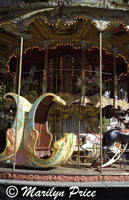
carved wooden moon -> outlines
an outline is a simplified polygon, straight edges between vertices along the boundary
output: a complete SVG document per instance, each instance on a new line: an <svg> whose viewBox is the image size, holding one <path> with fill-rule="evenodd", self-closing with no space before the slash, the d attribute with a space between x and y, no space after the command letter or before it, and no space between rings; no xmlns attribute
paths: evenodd
<svg viewBox="0 0 129 200"><path fill-rule="evenodd" d="M24 143L25 151L27 156L30 161L30 165L34 167L39 167L46 168L65 163L69 157L72 153L76 143L76 137L73 133L69 134L66 133L64 137L53 144L53 148L51 148L51 153L50 157L46 158L41 158L37 156L36 151L36 147L39 135L39 130L37 130L37 125L38 123L40 127L45 125L44 131L40 134L44 134L45 131L47 134L45 132L45 136L42 137L43 143L42 151L46 148L48 149L50 147L52 139L52 134L48 131L47 122L47 118L48 112L53 103L58 103L65 106L66 104L64 100L63 100L58 96L52 93L46 93L41 96L36 100L31 109L27 118L25 129L24 138ZM49 140L49 144L46 145L47 141L46 141L48 136Z"/></svg>
<svg viewBox="0 0 129 200"><path fill-rule="evenodd" d="M18 118L17 125L17 135L16 148L16 152L17 152L21 143L22 138L23 134L24 122L25 112L29 112L31 105L24 97L20 96L19 97L19 107L16 108L19 109L19 110L17 118ZM14 121L14 122L12 126L8 128L7 129L5 135L6 133L6 143L4 151L0 154L0 161L2 161L9 160L14 154L15 139L16 133L16 115ZM18 95L14 93L8 93L6 94L5 94L4 98L10 97L11 95L15 101L17 105L18 99Z"/></svg>

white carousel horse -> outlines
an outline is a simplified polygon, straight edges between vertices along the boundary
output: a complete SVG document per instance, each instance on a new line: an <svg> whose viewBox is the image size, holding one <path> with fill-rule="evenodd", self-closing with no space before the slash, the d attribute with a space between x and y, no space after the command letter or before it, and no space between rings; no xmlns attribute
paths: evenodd
<svg viewBox="0 0 129 200"><path fill-rule="evenodd" d="M93 153L91 154L94 156L96 155L93 155L95 152L95 154L99 154L100 151L98 150L100 147L100 135L95 133L89 133L85 134L81 134L79 135L83 138L85 138L85 144L84 142L80 148L84 150L84 151L88 151ZM116 154L120 153L120 149L119 149L120 147L116 145L116 142L114 142L110 147L109 149L111 153L115 154L118 153ZM97 146L97 150L95 149Z"/></svg>

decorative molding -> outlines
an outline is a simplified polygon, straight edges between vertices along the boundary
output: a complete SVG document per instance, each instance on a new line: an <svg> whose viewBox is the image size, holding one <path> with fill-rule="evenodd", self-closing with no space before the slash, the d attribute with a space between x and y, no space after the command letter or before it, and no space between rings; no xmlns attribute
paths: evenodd
<svg viewBox="0 0 129 200"><path fill-rule="evenodd" d="M49 0L48 3L49 5L56 6L67 6L72 4L72 0Z"/></svg>
<svg viewBox="0 0 129 200"><path fill-rule="evenodd" d="M129 0L108 0L108 8L116 8L114 9L118 8L116 9L128 10L129 8Z"/></svg>
<svg viewBox="0 0 129 200"><path fill-rule="evenodd" d="M103 0L78 0L74 1L76 0L71 0L72 4L84 6L85 5L86 6L99 7L103 7L104 4Z"/></svg>
<svg viewBox="0 0 129 200"><path fill-rule="evenodd" d="M110 22L110 21L96 20L92 20L95 22L96 26L99 31L104 31L108 26Z"/></svg>
<svg viewBox="0 0 129 200"><path fill-rule="evenodd" d="M0 175L0 179L10 179L17 180L34 181L38 181L47 182L45 181L52 182L84 182L118 182L128 182L129 180L129 175L96 175L54 175L56 174L50 175L32 174L31 173L27 174L21 173L2 173L1 171Z"/></svg>
<svg viewBox="0 0 129 200"><path fill-rule="evenodd" d="M20 19L22 20L18 20L16 24L17 26L18 31L22 32L23 31L25 30L28 20L26 20Z"/></svg>

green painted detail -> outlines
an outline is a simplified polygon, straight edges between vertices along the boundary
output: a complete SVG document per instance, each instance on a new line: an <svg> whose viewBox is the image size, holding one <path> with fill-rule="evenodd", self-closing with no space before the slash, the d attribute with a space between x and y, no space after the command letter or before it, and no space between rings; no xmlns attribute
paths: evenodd
<svg viewBox="0 0 129 200"><path fill-rule="evenodd" d="M70 149L73 145L74 141L74 134L71 133L69 139L69 143Z"/></svg>

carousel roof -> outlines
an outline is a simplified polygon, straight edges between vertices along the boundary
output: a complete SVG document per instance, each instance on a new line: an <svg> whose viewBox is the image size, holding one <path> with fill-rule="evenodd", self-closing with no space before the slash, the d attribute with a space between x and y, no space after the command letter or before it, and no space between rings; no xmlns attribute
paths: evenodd
<svg viewBox="0 0 129 200"><path fill-rule="evenodd" d="M25 9L26 8L34 8L34 7L38 8L42 6L46 6L50 5L55 6L81 6L102 7L116 9L127 9L129 8L129 4L128 0L22 0L18 1L14 0L0 0L0 5L1 9L14 9L18 7L21 8Z"/></svg>

